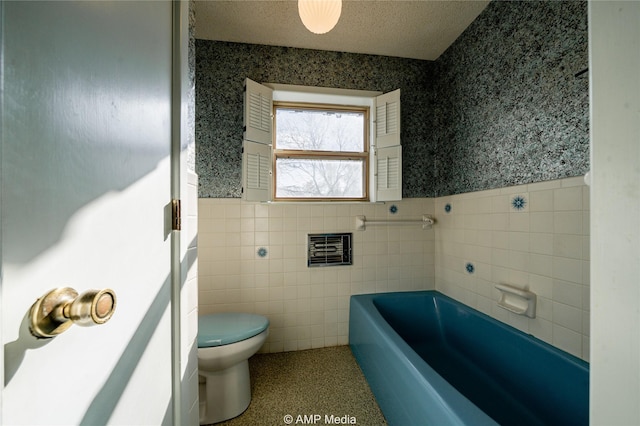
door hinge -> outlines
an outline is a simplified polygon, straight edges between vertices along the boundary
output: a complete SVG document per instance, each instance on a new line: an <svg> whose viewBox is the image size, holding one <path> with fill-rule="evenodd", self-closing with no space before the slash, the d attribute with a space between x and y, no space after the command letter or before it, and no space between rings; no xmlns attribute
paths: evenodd
<svg viewBox="0 0 640 426"><path fill-rule="evenodd" d="M175 230L180 231L181 229L181 200L177 199L173 199L172 202L172 230Z"/></svg>

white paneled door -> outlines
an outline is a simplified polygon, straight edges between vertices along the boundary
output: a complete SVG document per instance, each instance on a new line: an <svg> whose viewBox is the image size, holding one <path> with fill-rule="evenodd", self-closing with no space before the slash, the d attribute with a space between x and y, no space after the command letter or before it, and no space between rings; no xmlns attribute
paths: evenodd
<svg viewBox="0 0 640 426"><path fill-rule="evenodd" d="M171 316L171 233L170 229L171 161L172 4L168 1L138 2L41 2L5 1L0 4L2 39L2 79L1 300L2 304L3 378L0 423L4 425L98 425L102 424L155 425L172 423ZM112 288L118 300L113 316L107 323L90 327L75 325L53 338L39 339L30 334L30 307L40 297L57 287L71 287L81 293L90 289Z"/></svg>

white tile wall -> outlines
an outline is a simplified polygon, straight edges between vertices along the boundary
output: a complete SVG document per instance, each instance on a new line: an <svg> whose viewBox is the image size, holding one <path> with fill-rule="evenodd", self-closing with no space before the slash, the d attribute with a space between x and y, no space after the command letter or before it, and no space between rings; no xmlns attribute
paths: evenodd
<svg viewBox="0 0 640 426"><path fill-rule="evenodd" d="M589 192L581 177L566 179L438 198L435 202L435 216L440 220L436 230L435 256L437 289L487 314L535 336L588 361L589 351ZM537 318L531 319L516 315L495 305L500 293L494 287L496 283L506 283L530 290L538 295ZM521 196L527 203L519 210L513 207L512 202L515 196ZM474 273L468 273L465 267L468 262L474 265ZM451 206L450 213L444 212L447 204Z"/></svg>
<svg viewBox="0 0 640 426"><path fill-rule="evenodd" d="M198 227L198 199L197 195L198 177L195 173L187 172L186 198L183 202L183 230L181 234L181 244L183 257L181 270L183 287L181 294L181 306L182 312L186 312L186 321L182 321L181 328L182 402L183 424L198 424L199 418L198 391L197 337L198 325L197 319L198 313L198 249L197 245Z"/></svg>
<svg viewBox="0 0 640 426"><path fill-rule="evenodd" d="M348 344L348 297L353 294L434 288L481 311L584 359L589 356L589 193L581 177L526 185L430 199L411 199L385 204L261 204L244 202L238 199L199 199L199 310L201 314L228 311L254 312L265 315L271 320L271 334L262 352L275 352ZM306 245L307 233L352 232L354 237L354 265L311 269L306 266ZM537 318L529 319L508 312L495 305L499 296L495 283L506 283L531 290L538 295ZM419 218L424 214L433 214L437 221L433 231L422 231L419 226L388 226L370 227L365 231L355 231L355 216L363 214L371 219L392 219ZM520 211L512 206L514 196L521 196L526 202ZM466 271L467 262L474 264L473 274ZM395 215L388 210L393 203L399 208ZM268 250L264 258L257 255L260 248ZM451 212L445 213L445 204L451 205Z"/></svg>
<svg viewBox="0 0 640 426"><path fill-rule="evenodd" d="M238 199L199 199L199 228L198 245L199 267L199 312L203 314L228 311L237 311L263 314L270 319L270 335L262 352L278 352L347 344L349 296L353 294L434 288L434 230L422 230L421 225L370 226L364 231L355 231L355 216L364 215L370 219L420 219L423 214L434 214L434 199L411 199L385 204L266 204L244 202ZM353 266L307 268L306 245L307 233L353 232ZM266 248L267 254L263 257L258 255L259 248ZM397 205L397 214L390 213L390 205Z"/></svg>

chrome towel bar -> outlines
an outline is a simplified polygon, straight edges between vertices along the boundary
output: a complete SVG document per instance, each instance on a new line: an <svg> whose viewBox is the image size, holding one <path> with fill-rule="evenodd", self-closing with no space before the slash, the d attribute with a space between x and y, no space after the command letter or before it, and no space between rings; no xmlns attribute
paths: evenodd
<svg viewBox="0 0 640 426"><path fill-rule="evenodd" d="M422 215L422 219L401 219L393 220L389 219L385 220L369 220L363 215L356 216L356 230L366 230L366 226L368 225L372 226L377 225L402 225L421 224L423 229L431 229L435 221L431 215L425 215Z"/></svg>

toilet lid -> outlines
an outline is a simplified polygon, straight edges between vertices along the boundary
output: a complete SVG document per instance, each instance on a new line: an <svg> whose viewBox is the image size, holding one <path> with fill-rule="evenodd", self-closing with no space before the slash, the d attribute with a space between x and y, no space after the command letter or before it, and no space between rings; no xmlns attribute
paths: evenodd
<svg viewBox="0 0 640 426"><path fill-rule="evenodd" d="M241 341L256 336L265 330L269 325L269 320L262 316L253 314L241 313L217 313L219 314L203 315L198 317L198 347L202 348L206 347L221 346Z"/></svg>

